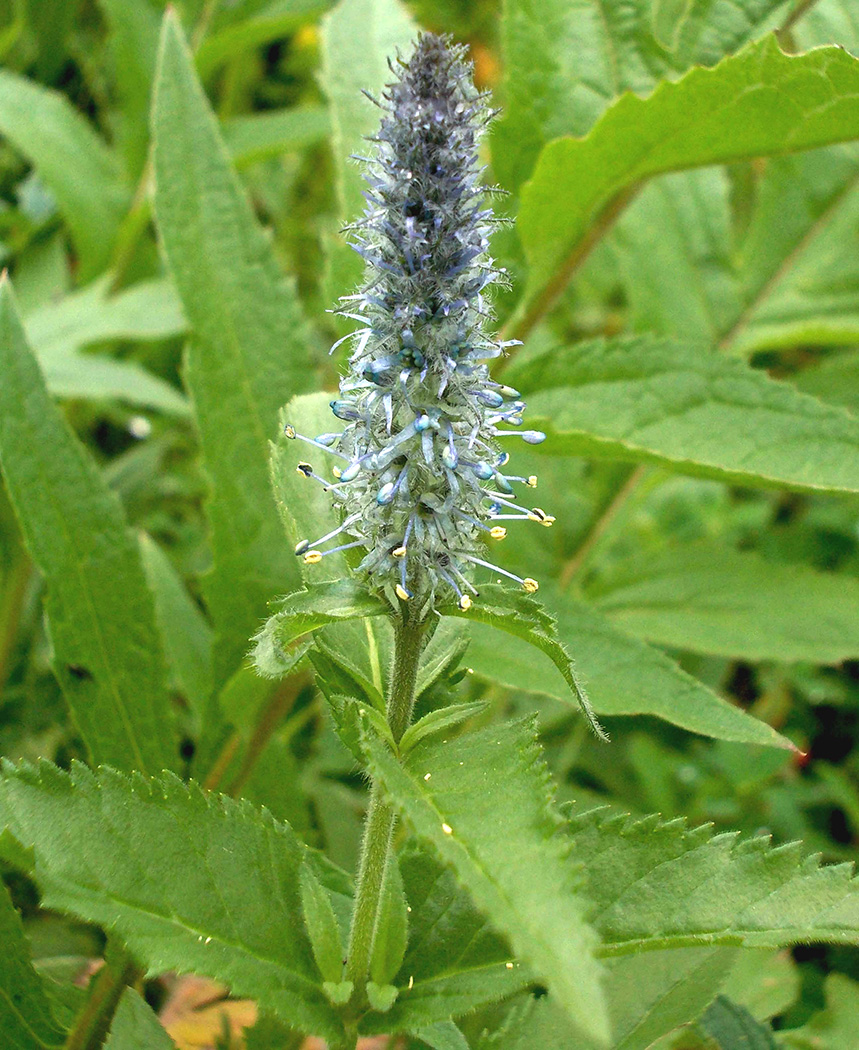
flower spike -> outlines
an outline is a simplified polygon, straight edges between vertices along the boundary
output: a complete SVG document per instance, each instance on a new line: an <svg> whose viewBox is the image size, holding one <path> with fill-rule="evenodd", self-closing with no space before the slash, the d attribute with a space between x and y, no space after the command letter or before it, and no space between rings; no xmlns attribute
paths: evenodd
<svg viewBox="0 0 859 1050"><path fill-rule="evenodd" d="M362 546L366 552L357 569L374 589L396 602L408 602L422 618L436 603L455 602L465 611L479 595L469 578L482 568L515 581L530 594L538 585L481 559L486 539L503 540L507 529L499 521L521 520L550 525L555 519L539 508L530 510L515 502L517 484L533 489L537 477L502 473L509 458L498 439L514 435L533 445L545 440L542 432L498 427L521 427L525 405L516 389L493 381L487 364L519 341L497 341L485 329L492 312L484 296L491 286L507 278L488 255L489 238L496 221L485 203L477 157L479 139L493 115L486 98L474 87L464 49L434 34L422 34L409 58L390 65L397 79L374 102L383 112L374 155L366 159L367 201L363 217L351 227L352 246L367 266L362 288L343 299L340 314L358 321L360 328L331 347L352 341L348 369L330 409L346 425L342 433L304 437L287 424L285 433L339 459L331 483L305 462L298 471L322 483L342 513L342 524L317 541L299 543L295 552L311 565L332 552ZM318 546L343 533L346 541L323 553Z"/></svg>

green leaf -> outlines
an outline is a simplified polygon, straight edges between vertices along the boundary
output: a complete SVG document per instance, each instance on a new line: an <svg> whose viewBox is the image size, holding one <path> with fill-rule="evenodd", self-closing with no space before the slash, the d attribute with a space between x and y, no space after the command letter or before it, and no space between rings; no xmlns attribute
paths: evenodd
<svg viewBox="0 0 859 1050"><path fill-rule="evenodd" d="M859 90L859 61L839 48L820 48L803 55L783 55L772 37L750 45L711 69L694 68L677 82L662 82L648 98L625 94L605 113L585 139L560 138L544 147L531 180L523 189L518 229L531 268L525 294L526 304L550 302L566 281L566 269L576 263L594 226L608 223L634 185L663 172L813 148L859 137L855 98Z"/></svg>
<svg viewBox="0 0 859 1050"><path fill-rule="evenodd" d="M126 988L122 995L107 1039L104 1045L104 1050L175 1050L175 1045L145 1000L133 988Z"/></svg>
<svg viewBox="0 0 859 1050"><path fill-rule="evenodd" d="M84 281L101 272L108 263L118 227L129 201L129 192L114 156L85 119L75 110L64 96L7 70L0 72L0 133L31 162L56 199L81 259L80 277Z"/></svg>
<svg viewBox="0 0 859 1050"><path fill-rule="evenodd" d="M27 347L8 282L3 282L0 297L0 463L30 554L47 581L46 609L53 648L53 666L92 761L152 772L172 767L178 759L154 607L142 567L138 543L128 529L118 498L107 488L95 464L73 434L48 395L36 362Z"/></svg>
<svg viewBox="0 0 859 1050"><path fill-rule="evenodd" d="M89 345L110 341L147 341L164 339L184 334L188 328L173 281L167 278L142 281L116 294L110 294L110 276L106 275L80 290L67 295L57 301L48 302L26 316L25 325L28 338L43 361L69 356Z"/></svg>
<svg viewBox="0 0 859 1050"><path fill-rule="evenodd" d="M452 705L432 711L407 729L400 741L400 753L405 755L423 740L444 731L458 726L486 710L488 703L484 701L477 701L468 703Z"/></svg>
<svg viewBox="0 0 859 1050"><path fill-rule="evenodd" d="M796 1000L800 989L800 972L789 950L745 949L739 953L735 964L722 989L723 993L735 1002L743 1006L758 1020L769 1020L777 1015L785 1013Z"/></svg>
<svg viewBox="0 0 859 1050"><path fill-rule="evenodd" d="M817 1013L801 1028L783 1032L781 1045L792 1050L854 1050L856 1035L856 1019L859 1014L859 983L840 973L830 973L825 979L824 985L826 1002L826 1009Z"/></svg>
<svg viewBox="0 0 859 1050"><path fill-rule="evenodd" d="M760 1023L743 1007L720 994L707 1009L695 1027L715 1043L713 1050L776 1050L776 1045L770 1028Z"/></svg>
<svg viewBox="0 0 859 1050"><path fill-rule="evenodd" d="M635 336L584 342L562 353L547 353L528 364L529 422L548 430L552 452L652 462L686 473L747 485L788 488L803 491L859 491L859 423L839 409L814 400L742 363L708 351L703 347L650 336Z"/></svg>
<svg viewBox="0 0 859 1050"><path fill-rule="evenodd" d="M341 940L340 931L328 893L309 864L302 864L300 871L300 887L302 910L314 957L323 980L335 984L340 983L343 973L344 948Z"/></svg>
<svg viewBox="0 0 859 1050"><path fill-rule="evenodd" d="M651 642L694 651L747 659L808 660L817 663L836 663L859 655L859 581L848 576L820 573L807 566L768 561L753 552L739 552L713 541L703 541L631 558L615 567L608 577L587 587L587 594L617 626Z"/></svg>
<svg viewBox="0 0 859 1050"><path fill-rule="evenodd" d="M829 403L845 407L855 415L859 415L859 351L853 350L836 353L824 359L820 364L805 370L791 377L791 382L801 391Z"/></svg>
<svg viewBox="0 0 859 1050"><path fill-rule="evenodd" d="M597 954L608 956L698 945L777 947L802 942L859 944L859 884L849 864L820 867L818 857L803 858L801 843L772 847L768 836L739 841L737 833L714 834L710 825L689 829L683 819L661 822L659 815L636 818L573 806L570 828L575 844L572 855L587 874L587 897L593 905L588 917L602 938Z"/></svg>
<svg viewBox="0 0 859 1050"><path fill-rule="evenodd" d="M198 718L202 719L207 702L212 692L212 645L211 630L203 614L186 589L185 585L162 548L145 533L140 533L140 540L143 565L155 602L156 617L164 650L172 676L172 684L187 700Z"/></svg>
<svg viewBox="0 0 859 1050"><path fill-rule="evenodd" d="M425 1043L434 1050L469 1050L468 1044L459 1028L451 1021L439 1023L430 1027L417 1030L414 1034Z"/></svg>
<svg viewBox="0 0 859 1050"><path fill-rule="evenodd" d="M641 95L652 91L659 78L676 76L692 65L712 65L767 29L770 13L785 6L784 0L696 0L677 4L672 18L664 19L666 4L661 4L662 25L653 0L634 0L630 3L594 5L590 0L544 0L538 6L527 0L506 0L501 25L504 58L506 107L493 138L493 167L510 187L518 186L530 174L539 151L546 142L562 135L584 135L615 98L628 91Z"/></svg>
<svg viewBox="0 0 859 1050"><path fill-rule="evenodd" d="M390 608L384 601L370 594L356 582L348 578L338 582L319 585L290 595L281 601L278 611L270 617L260 632L255 636L253 656L258 672L264 676L272 676L284 661L288 661L288 651L297 640L327 624L352 619L390 614Z"/></svg>
<svg viewBox="0 0 859 1050"><path fill-rule="evenodd" d="M306 107L259 113L230 119L221 126L224 140L237 167L243 167L287 152L300 150L317 143L326 138L330 132L330 123L327 110L321 106Z"/></svg>
<svg viewBox="0 0 859 1050"><path fill-rule="evenodd" d="M607 617L593 606L547 588L544 595L551 612L557 616L559 636L574 647L576 663L596 712L601 715L653 715L689 731L719 739L752 744L790 748L792 744L768 725L723 699L679 667L670 657L616 628ZM512 637L500 648L495 633L488 626L473 624L468 659L477 676L528 692L541 693L565 702L569 695L566 682L555 669L545 664L535 673L532 648Z"/></svg>
<svg viewBox="0 0 859 1050"><path fill-rule="evenodd" d="M39 977L32 966L27 942L21 922L4 885L0 881L0 942L4 946L0 959L0 1020L5 1046L10 1050L56 1050L64 1045L64 1035L53 1017Z"/></svg>
<svg viewBox="0 0 859 1050"><path fill-rule="evenodd" d="M748 356L760 350L803 344L848 345L859 339L859 272L850 246L859 227L859 151L854 143L770 160L756 185L747 231L736 246L731 211L731 185L725 170L715 169L669 174L649 184L622 216L609 241L619 261L636 329L721 345L735 355Z"/></svg>
<svg viewBox="0 0 859 1050"><path fill-rule="evenodd" d="M36 876L44 906L111 928L153 973L171 970L206 975L230 985L233 995L258 999L261 1005L301 1029L333 1039L340 1027L321 988L300 911L299 870L307 852L288 825L276 822L268 813L220 796L209 796L169 774L156 779L128 778L106 767L94 774L76 762L70 775L48 765L15 768L6 763L0 785L0 824L36 853Z"/></svg>
<svg viewBox="0 0 859 1050"><path fill-rule="evenodd" d="M150 97L156 63L159 27L158 9L148 0L97 0L110 29L108 40L112 61L112 71L121 104L116 115L118 123L117 137L129 170L136 178L146 163L149 140L148 120L150 105Z"/></svg>
<svg viewBox="0 0 859 1050"><path fill-rule="evenodd" d="M578 1029L604 1044L608 1039L608 1023L593 954L596 946L590 929L582 920L582 908L568 862L569 843L558 833L558 824L551 807L548 778L531 728L516 723L477 732L442 745L428 740L416 747L401 765L383 742L368 732L366 746L371 771L421 839L432 845L446 864L451 865L464 886L495 926L509 937L515 952L529 962L557 995Z"/></svg>
<svg viewBox="0 0 859 1050"><path fill-rule="evenodd" d="M271 483L283 525L293 546L303 539L313 541L336 528L339 523L339 516L323 486L298 471L297 465L308 458L309 448L302 440L286 438L285 430L288 424L299 434L309 437L341 429L330 408L331 394L320 392L292 398L280 413L276 440L271 446ZM314 583L339 580L348 572L344 554L338 553L327 557L316 566L299 565L303 578ZM314 449L314 463L320 476L328 476L336 461L323 453L320 458Z"/></svg>
<svg viewBox="0 0 859 1050"><path fill-rule="evenodd" d="M601 738L605 736L595 717L587 695L576 674L572 661L558 638L556 622L541 604L528 596L503 585L490 584L482 587L480 599L465 612L455 605L438 609L441 615L466 617L471 620L486 624L524 640L547 655L563 677L594 732Z"/></svg>
<svg viewBox="0 0 859 1050"><path fill-rule="evenodd" d="M408 936L408 923L407 906L402 879L396 854L392 851L388 857L375 924L370 965L370 974L373 982L378 986L389 986L398 972L405 954ZM393 1004L393 998L388 1005L388 1010Z"/></svg>
<svg viewBox="0 0 859 1050"><path fill-rule="evenodd" d="M270 0L249 16L238 19L235 23L223 25L203 41L197 53L197 67L201 78L205 80L224 62L242 53L291 34L302 25L313 20L330 8L334 0Z"/></svg>
<svg viewBox="0 0 859 1050"><path fill-rule="evenodd" d="M168 11L163 28L153 120L156 217L169 262L192 330L187 367L187 380L199 426L206 468L213 488L207 507L212 533L214 569L205 582L206 597L216 629L215 676L219 682L229 677L240 661L272 595L291 589L299 579L294 557L286 545L271 496L267 474L268 442L275 434L278 408L312 381L303 320L294 291L279 272L270 242L263 234L228 159L213 116L196 77L175 15Z"/></svg>
<svg viewBox="0 0 859 1050"><path fill-rule="evenodd" d="M851 345L859 339L859 265L851 248L859 229L859 147L854 143L798 156L772 159L757 189L756 203L747 235L740 247L738 272L742 310L724 337L724 343L735 354L749 355L761 349L787 347L802 343Z"/></svg>
<svg viewBox="0 0 859 1050"><path fill-rule="evenodd" d="M395 986L389 985L381 985L377 984L373 981L368 981L366 986L367 998L372 1009L377 1012L384 1014L388 1013L398 997L399 991Z"/></svg>
<svg viewBox="0 0 859 1050"><path fill-rule="evenodd" d="M393 1028L409 1029L416 1032L512 994L532 979L523 966L512 963L509 947L477 909L452 872L413 843L399 858L406 895L410 907L407 950L395 982L401 987L398 1000L386 1017L367 1020L361 1027L368 1031L389 1031Z"/></svg>

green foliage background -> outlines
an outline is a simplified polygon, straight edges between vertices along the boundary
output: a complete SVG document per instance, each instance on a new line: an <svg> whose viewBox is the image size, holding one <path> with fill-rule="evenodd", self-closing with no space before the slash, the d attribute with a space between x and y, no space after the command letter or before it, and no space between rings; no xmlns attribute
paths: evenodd
<svg viewBox="0 0 859 1050"><path fill-rule="evenodd" d="M171 1045L155 1020L167 971L205 973L262 1005L249 1048L300 1046L299 1030L338 1039L339 929L347 922L366 796L361 764L380 780L405 819L372 981L400 989L395 1003L374 1002L362 1030L405 1033L412 1047L528 1050L533 1047L854 1049L859 1028L859 907L848 869L859 844L859 56L859 9L853 0L413 0L183 0L166 19L160 0L0 0L0 255L12 278L0 292L0 748L0 867L10 894L0 893L0 1023L16 1050L100 1045L80 1028L79 961L106 954L110 971L147 993L124 992L107 1044L113 1050ZM375 732L393 645L373 601L341 588L345 566L329 558L306 582L327 584L321 596L282 607L265 634L268 679L251 670L246 655L273 602L303 584L292 546L330 513L295 473L294 449L276 443L280 409L305 432L328 431L338 364L327 348L348 329L329 310L361 277L340 228L363 207L359 154L378 117L360 90L378 91L419 25L469 43L478 79L503 109L486 142L487 179L509 191L496 205L511 221L492 246L512 285L495 303L499 328L525 342L499 369L528 399L528 423L549 432L543 447L517 452L517 468L540 475L539 503L557 519L553 529L513 529L497 557L509 570L533 577L612 744L591 736L570 695L571 670L547 619L487 586L483 611L444 617L420 671L418 714L430 716L396 754ZM443 909L451 939L442 939L433 916Z"/></svg>

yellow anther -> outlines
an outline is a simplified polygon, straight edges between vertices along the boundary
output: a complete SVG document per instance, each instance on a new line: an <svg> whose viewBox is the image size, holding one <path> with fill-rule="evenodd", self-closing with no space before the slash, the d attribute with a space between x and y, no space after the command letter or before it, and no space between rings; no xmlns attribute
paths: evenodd
<svg viewBox="0 0 859 1050"><path fill-rule="evenodd" d="M536 475L532 475L527 478L526 483L528 487L535 488L537 487L538 479Z"/></svg>
<svg viewBox="0 0 859 1050"><path fill-rule="evenodd" d="M307 477L311 476L313 469L311 464L306 462L299 462L296 468L297 472Z"/></svg>
<svg viewBox="0 0 859 1050"><path fill-rule="evenodd" d="M315 564L322 560L323 554L317 550L310 550L305 554L303 559L305 564Z"/></svg>
<svg viewBox="0 0 859 1050"><path fill-rule="evenodd" d="M337 467L333 467L332 472L333 476L338 479L341 477L342 471Z"/></svg>
<svg viewBox="0 0 859 1050"><path fill-rule="evenodd" d="M408 601L412 595L408 591L399 584L397 584L395 588L395 592L397 595L397 597L404 601Z"/></svg>
<svg viewBox="0 0 859 1050"><path fill-rule="evenodd" d="M468 611L472 604L472 599L467 595L465 594L460 597L459 604L460 609L464 611Z"/></svg>
<svg viewBox="0 0 859 1050"><path fill-rule="evenodd" d="M490 535L492 539L499 540L503 540L507 534L506 528L499 526L495 526L490 529Z"/></svg>
<svg viewBox="0 0 859 1050"><path fill-rule="evenodd" d="M284 425L284 432L285 436L289 439L295 439L296 435L296 430L289 424Z"/></svg>
<svg viewBox="0 0 859 1050"><path fill-rule="evenodd" d="M527 514L529 520L542 523L544 520L545 516L540 513L538 513L534 510L530 510Z"/></svg>
<svg viewBox="0 0 859 1050"><path fill-rule="evenodd" d="M539 585L537 581L531 578L525 578L522 583L523 588L527 593L532 594L538 591Z"/></svg>
<svg viewBox="0 0 859 1050"><path fill-rule="evenodd" d="M400 546L392 551L392 556L398 558L402 558L406 556L407 552L407 546Z"/></svg>
<svg viewBox="0 0 859 1050"><path fill-rule="evenodd" d="M547 517L546 513L543 509L538 507L534 507L531 511L532 514L537 515L540 521L544 521Z"/></svg>
<svg viewBox="0 0 859 1050"><path fill-rule="evenodd" d="M309 541L305 539L296 544L294 551L296 555L300 555L304 553L308 550L309 546Z"/></svg>
<svg viewBox="0 0 859 1050"><path fill-rule="evenodd" d="M556 519L555 517L550 515L546 515L546 516L542 522L543 526L547 527L551 527L554 523Z"/></svg>

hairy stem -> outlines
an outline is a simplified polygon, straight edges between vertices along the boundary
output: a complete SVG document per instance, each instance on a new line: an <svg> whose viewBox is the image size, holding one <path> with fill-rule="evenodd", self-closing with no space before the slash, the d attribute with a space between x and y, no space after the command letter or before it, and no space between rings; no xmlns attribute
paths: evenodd
<svg viewBox="0 0 859 1050"><path fill-rule="evenodd" d="M90 995L69 1032L63 1050L99 1050L105 1040L124 989L142 979L143 973L129 956L123 954L120 959L105 965L94 979Z"/></svg>
<svg viewBox="0 0 859 1050"><path fill-rule="evenodd" d="M363 840L355 903L347 957L346 978L354 983L357 989L362 987L368 975L382 887L396 818L393 808L385 798L379 785L374 783L371 793ZM398 743L411 720L419 661L424 641L426 625L407 620L396 626L394 659L387 706L388 721L395 739Z"/></svg>

